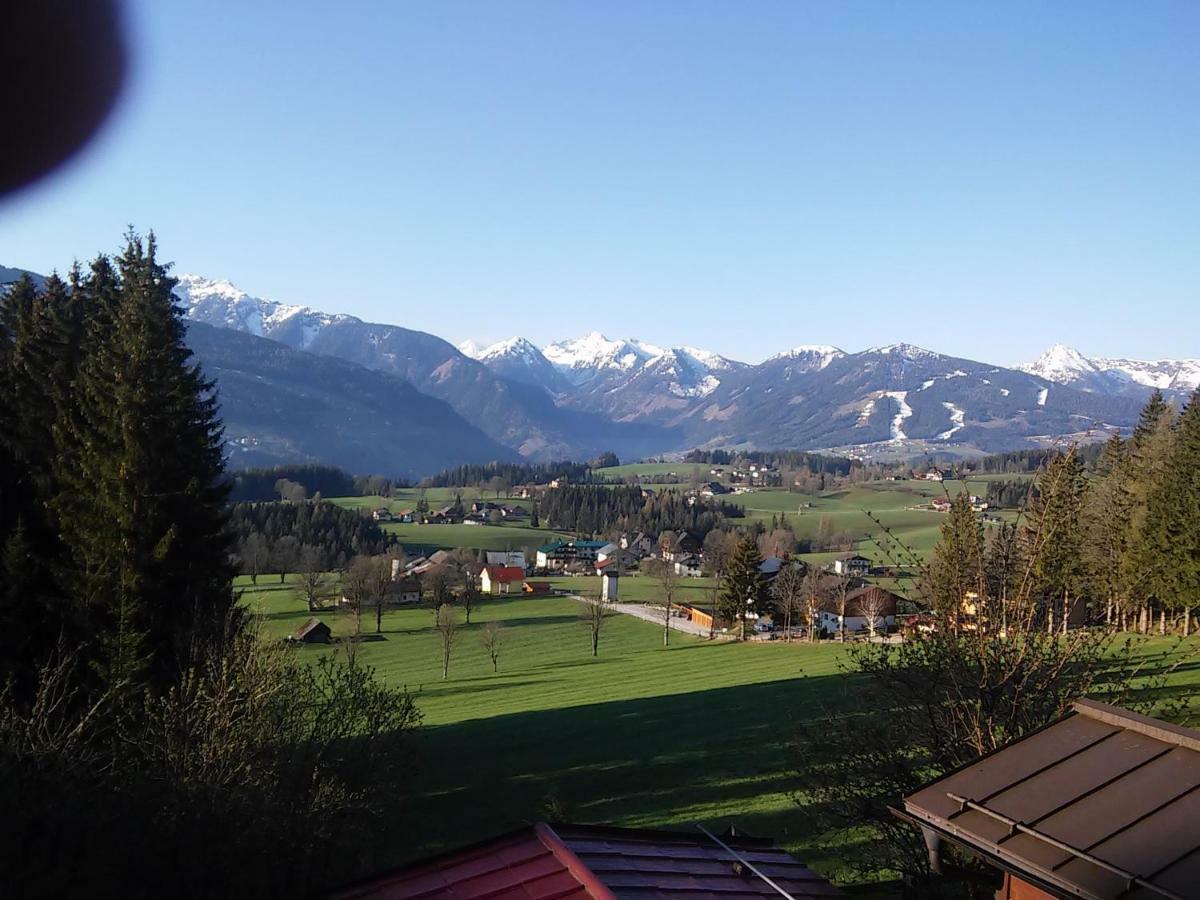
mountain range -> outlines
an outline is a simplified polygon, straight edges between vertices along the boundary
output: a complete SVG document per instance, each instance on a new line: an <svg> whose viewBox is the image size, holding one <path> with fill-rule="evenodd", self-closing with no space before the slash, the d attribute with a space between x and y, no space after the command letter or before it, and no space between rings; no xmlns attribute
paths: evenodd
<svg viewBox="0 0 1200 900"><path fill-rule="evenodd" d="M754 365L691 346L665 347L634 339L610 339L598 332L540 347L519 336L484 347L467 342L457 347L435 335L252 296L228 282L181 274L175 291L190 325L189 342L207 372L216 378L234 464L256 464L298 459L329 461L363 473L423 474L447 465L504 458L585 458L606 449L630 458L676 452L694 447L830 449L868 457L989 452L1044 445L1057 439L1095 437L1132 425L1149 391L1157 387L1178 403L1200 384L1200 359L1146 361L1090 358L1057 344L1033 363L1007 367L949 356L904 343L852 352L824 345L800 345ZM3 270L8 281L20 270Z"/></svg>

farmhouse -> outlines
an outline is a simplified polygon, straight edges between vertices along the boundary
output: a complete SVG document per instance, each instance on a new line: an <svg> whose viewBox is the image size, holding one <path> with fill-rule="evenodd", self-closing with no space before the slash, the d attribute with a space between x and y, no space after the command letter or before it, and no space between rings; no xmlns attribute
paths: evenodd
<svg viewBox="0 0 1200 900"><path fill-rule="evenodd" d="M334 900L391 900L395 898L441 897L460 898L507 897L513 898L556 897L574 900L610 900L615 897L696 898L731 897L789 897L804 900L839 896L836 888L770 841L727 832L716 836L700 829L683 832L587 825L536 823L484 842L383 874L333 895Z"/></svg>
<svg viewBox="0 0 1200 900"><path fill-rule="evenodd" d="M577 540L567 541L557 540L538 548L536 552L536 569L562 569L575 562L585 563L594 562L600 550L608 544L604 541L586 540Z"/></svg>
<svg viewBox="0 0 1200 900"><path fill-rule="evenodd" d="M524 551L486 551L485 557L487 565L512 566L517 566L523 569L526 567L525 555Z"/></svg>
<svg viewBox="0 0 1200 900"><path fill-rule="evenodd" d="M693 577L700 577L702 574L702 562L700 557L694 554L686 554L675 560L673 564L675 573L680 576Z"/></svg>
<svg viewBox="0 0 1200 900"><path fill-rule="evenodd" d="M942 482L947 478L947 474L942 469L935 467L926 470L922 476L924 480L938 482Z"/></svg>
<svg viewBox="0 0 1200 900"><path fill-rule="evenodd" d="M853 577L862 577L869 573L871 566L871 559L858 554L846 554L834 560L831 567L834 573Z"/></svg>
<svg viewBox="0 0 1200 900"><path fill-rule="evenodd" d="M653 554L656 549L656 541L649 535L643 532L638 532L631 535L622 535L619 545L639 560Z"/></svg>
<svg viewBox="0 0 1200 900"><path fill-rule="evenodd" d="M1106 900L1139 897L1192 897L1200 880L1200 797L1200 732L1095 701L1077 700L1061 719L913 792L895 814L920 828L934 873L940 872L944 842L955 843L1004 873L1004 883L996 897L1005 900L1078 897Z"/></svg>
<svg viewBox="0 0 1200 900"><path fill-rule="evenodd" d="M421 589L420 582L416 578L406 577L395 583L391 595L394 603L401 604L415 604L420 602L421 596Z"/></svg>
<svg viewBox="0 0 1200 900"><path fill-rule="evenodd" d="M852 632L871 630L872 619L875 631L886 631L896 624L897 603L901 598L897 595L878 587L868 585L851 590L846 596L845 631ZM827 599L819 612L818 625L832 633L842 631L842 619L836 599Z"/></svg>
<svg viewBox="0 0 1200 900"><path fill-rule="evenodd" d="M717 482L713 481L705 484L700 491L700 495L707 498L730 493L731 489Z"/></svg>
<svg viewBox="0 0 1200 900"><path fill-rule="evenodd" d="M931 500L931 505L934 510L940 512L949 512L951 505L951 501L948 497L942 496L936 496Z"/></svg>
<svg viewBox="0 0 1200 900"><path fill-rule="evenodd" d="M330 627L317 618L312 616L295 632L288 639L289 641L305 643L330 643L332 635Z"/></svg>
<svg viewBox="0 0 1200 900"><path fill-rule="evenodd" d="M391 511L385 507L373 509L371 514L374 521L379 522L389 522L394 521L394 517Z"/></svg>
<svg viewBox="0 0 1200 900"><path fill-rule="evenodd" d="M480 575L480 584L482 592L487 594L510 593L513 584L523 582L525 574L523 567L509 566L485 566Z"/></svg>

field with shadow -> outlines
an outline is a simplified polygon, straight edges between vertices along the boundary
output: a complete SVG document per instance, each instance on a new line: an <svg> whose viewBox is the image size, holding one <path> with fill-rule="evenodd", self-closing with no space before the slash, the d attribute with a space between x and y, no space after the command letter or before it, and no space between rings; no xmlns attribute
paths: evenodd
<svg viewBox="0 0 1200 900"><path fill-rule="evenodd" d="M617 614L604 624L598 658L590 655L588 632L572 599L516 597L486 601L459 631L447 680L440 679L440 646L429 609L387 611L379 638L358 644L360 657L382 678L416 692L425 723L414 748L411 797L397 798L389 822L394 851L378 863L383 867L474 841L554 814L581 822L677 827L734 825L752 834L771 836L818 870L832 874L852 848L823 849L807 818L789 797L789 741L799 723L828 706L840 706L852 681L842 668L845 650L836 644L713 643L674 632L666 649L657 625ZM291 587L267 583L244 596L264 617L269 634L284 635L310 616ZM496 673L480 642L483 622L503 622L504 643ZM1175 674L1173 690L1194 694L1200 671L1193 665ZM349 636L353 624L348 613L320 613L337 636ZM363 630L374 633L374 615L363 615ZM330 649L306 646L301 652L315 656ZM1163 661L1147 657L1148 671Z"/></svg>

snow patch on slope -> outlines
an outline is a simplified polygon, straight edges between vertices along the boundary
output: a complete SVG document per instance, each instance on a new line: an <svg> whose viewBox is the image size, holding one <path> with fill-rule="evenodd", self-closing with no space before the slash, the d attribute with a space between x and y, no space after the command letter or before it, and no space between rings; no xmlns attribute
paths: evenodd
<svg viewBox="0 0 1200 900"><path fill-rule="evenodd" d="M890 441L897 442L907 440L907 436L903 429L903 422L912 415L912 410L906 401L908 391L888 391L883 395L897 401L898 409L891 422L890 429Z"/></svg>
<svg viewBox="0 0 1200 900"><path fill-rule="evenodd" d="M943 402L942 405L949 413L952 427L938 435L938 439L947 440L951 438L955 432L964 427L965 423L965 412L954 404L949 402Z"/></svg>
<svg viewBox="0 0 1200 900"><path fill-rule="evenodd" d="M1039 392L1037 398L1037 404L1040 406L1045 406L1048 395L1048 388L1042 388Z"/></svg>

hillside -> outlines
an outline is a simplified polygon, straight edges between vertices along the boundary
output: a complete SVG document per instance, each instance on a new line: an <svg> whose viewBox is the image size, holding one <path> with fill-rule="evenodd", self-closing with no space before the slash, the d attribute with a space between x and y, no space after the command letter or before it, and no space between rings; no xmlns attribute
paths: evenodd
<svg viewBox="0 0 1200 900"><path fill-rule="evenodd" d="M189 326L187 340L208 377L216 380L232 468L304 461L332 463L354 472L374 473L413 478L452 464L517 458L516 452L495 442L455 413L446 403L423 394L403 380L341 360L296 350L274 341L193 321Z"/></svg>

